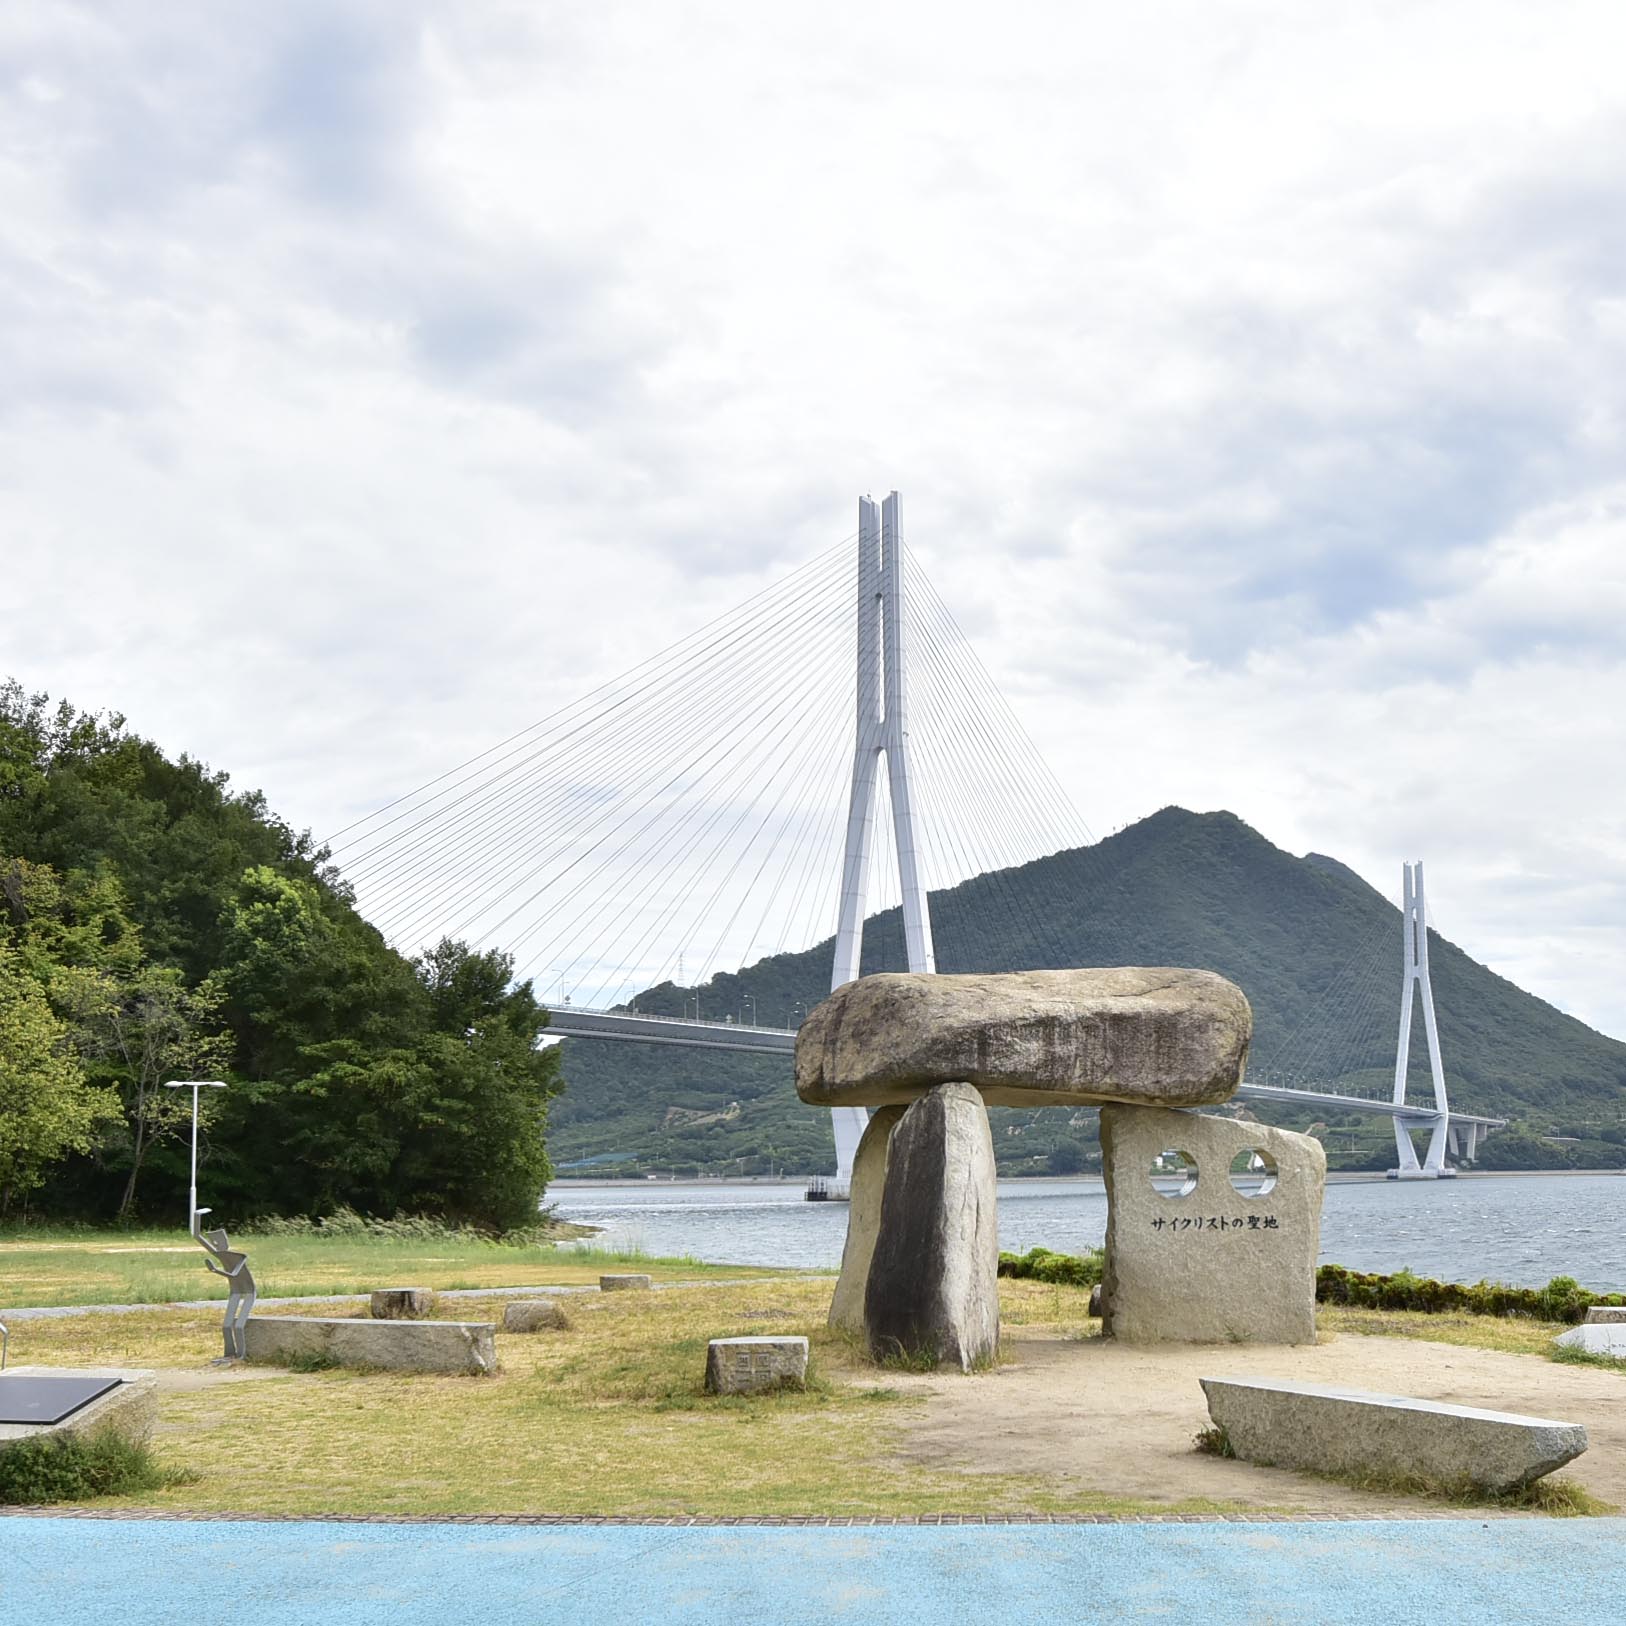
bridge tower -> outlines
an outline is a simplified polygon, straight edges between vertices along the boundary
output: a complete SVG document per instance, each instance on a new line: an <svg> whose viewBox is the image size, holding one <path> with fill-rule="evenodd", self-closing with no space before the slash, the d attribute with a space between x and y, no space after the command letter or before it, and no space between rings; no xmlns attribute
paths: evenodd
<svg viewBox="0 0 1626 1626"><path fill-rule="evenodd" d="M901 527L901 498L895 490L879 505L869 496L859 498L856 736L831 987L833 991L859 976L881 757L885 758L900 883L908 971L935 972L929 903L921 872L917 811L913 793L909 738L905 595ZM849 1182L854 1156L869 1115L864 1108L834 1108L833 1112L838 1182Z"/></svg>
<svg viewBox="0 0 1626 1626"><path fill-rule="evenodd" d="M1423 864L1419 862L1403 865L1403 984L1393 1098L1397 1107L1405 1104L1415 997L1421 1000L1434 1094L1434 1113L1416 1118L1394 1117L1398 1165L1389 1175L1391 1179L1448 1178L1456 1172L1445 1163L1450 1121L1429 969L1427 925ZM1428 1151L1420 1165L1410 1129L1425 1126L1431 1129Z"/></svg>

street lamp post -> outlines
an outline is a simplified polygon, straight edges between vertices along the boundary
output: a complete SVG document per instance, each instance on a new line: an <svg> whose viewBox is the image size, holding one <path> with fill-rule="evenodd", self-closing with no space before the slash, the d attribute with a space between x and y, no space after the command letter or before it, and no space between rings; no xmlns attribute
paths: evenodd
<svg viewBox="0 0 1626 1626"><path fill-rule="evenodd" d="M193 1091L189 1201L189 1231L194 1237L198 1236L198 1216L209 1211L198 1209L197 1200L198 1129L199 1121L199 1093L202 1088L226 1088L224 1081L166 1081L165 1088L184 1089L189 1088Z"/></svg>
<svg viewBox="0 0 1626 1626"><path fill-rule="evenodd" d="M756 1026L756 1002L754 994L747 993L742 996L744 1002L750 1006L750 1025Z"/></svg>

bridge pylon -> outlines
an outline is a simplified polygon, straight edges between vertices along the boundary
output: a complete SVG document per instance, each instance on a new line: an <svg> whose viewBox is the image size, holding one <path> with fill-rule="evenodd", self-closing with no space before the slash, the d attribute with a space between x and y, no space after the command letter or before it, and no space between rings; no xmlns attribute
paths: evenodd
<svg viewBox="0 0 1626 1626"><path fill-rule="evenodd" d="M1421 1001L1434 1095L1434 1113L1411 1118L1396 1115L1393 1121L1399 1166L1389 1171L1390 1179L1450 1178L1457 1172L1444 1162L1450 1135L1450 1118L1429 969L1426 903L1422 861L1403 865L1403 980L1393 1099L1396 1106L1405 1106L1415 998ZM1429 1148L1420 1164L1411 1135L1412 1127L1430 1128Z"/></svg>
<svg viewBox="0 0 1626 1626"><path fill-rule="evenodd" d="M900 883L908 970L928 973L936 971L929 904L921 868L921 848L909 742L908 671L900 493L894 490L880 505L867 495L859 499L856 654L857 658L856 735L831 988L836 989L859 977L881 760L884 755ZM838 1183L850 1182L854 1155L869 1117L864 1108L833 1108Z"/></svg>

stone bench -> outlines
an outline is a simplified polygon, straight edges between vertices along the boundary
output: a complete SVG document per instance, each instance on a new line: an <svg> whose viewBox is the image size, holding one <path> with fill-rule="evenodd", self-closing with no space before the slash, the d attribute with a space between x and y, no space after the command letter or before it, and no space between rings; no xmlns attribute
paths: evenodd
<svg viewBox="0 0 1626 1626"><path fill-rule="evenodd" d="M1577 1350L1615 1360L1626 1361L1626 1322L1589 1322L1572 1328L1555 1338L1554 1342L1557 1347Z"/></svg>
<svg viewBox="0 0 1626 1626"><path fill-rule="evenodd" d="M1613 1305L1609 1306L1593 1306L1586 1309L1585 1324L1591 1325L1626 1324L1626 1305Z"/></svg>
<svg viewBox="0 0 1626 1626"><path fill-rule="evenodd" d="M708 1347L705 1388L715 1394L751 1394L788 1387L800 1388L805 1385L809 1348L806 1336L745 1336L710 1340Z"/></svg>
<svg viewBox="0 0 1626 1626"><path fill-rule="evenodd" d="M245 1358L253 1363L290 1365L297 1362L418 1372L488 1375L497 1371L494 1324L441 1321L403 1321L332 1318L251 1316L245 1324Z"/></svg>
<svg viewBox="0 0 1626 1626"><path fill-rule="evenodd" d="M1225 1433L1236 1458L1252 1463L1331 1474L1383 1474L1424 1479L1447 1485L1466 1483L1493 1493L1513 1491L1568 1463L1587 1449L1587 1433L1581 1425L1361 1390L1266 1379L1202 1378L1211 1418Z"/></svg>
<svg viewBox="0 0 1626 1626"><path fill-rule="evenodd" d="M629 1274L606 1274L600 1276L599 1285L602 1292L637 1290L651 1289L652 1279L649 1274L631 1273Z"/></svg>
<svg viewBox="0 0 1626 1626"><path fill-rule="evenodd" d="M421 1320L429 1317L433 1306L433 1294L427 1289L416 1287L395 1287L372 1291L369 1298L370 1312L375 1320Z"/></svg>

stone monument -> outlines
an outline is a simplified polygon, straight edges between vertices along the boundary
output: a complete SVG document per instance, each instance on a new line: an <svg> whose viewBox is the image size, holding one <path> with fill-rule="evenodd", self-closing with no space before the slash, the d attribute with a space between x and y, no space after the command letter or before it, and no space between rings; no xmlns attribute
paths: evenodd
<svg viewBox="0 0 1626 1626"><path fill-rule="evenodd" d="M1104 1334L1130 1342L1247 1342L1298 1344L1315 1342L1315 1273L1325 1172L1325 1151L1312 1137L1196 1113L1114 1104L1101 1111L1101 1139L1108 1204L1106 1255L1101 1298Z"/></svg>
<svg viewBox="0 0 1626 1626"><path fill-rule="evenodd" d="M1181 1288L1151 1288L1158 1314L1143 1311L1139 1253L1128 1245L1131 1227L1109 1223L1109 1320L1125 1337L1298 1337L1308 1315L1313 1337L1313 1269L1323 1158L1313 1140L1174 1110L1223 1104L1240 1082L1251 1031L1251 1010L1240 988L1212 972L1185 969L1124 967L979 975L878 974L845 984L808 1016L795 1046L797 1094L809 1105L877 1107L854 1160L848 1235L829 1323L864 1336L872 1354L973 1368L994 1358L998 1340L995 1174L985 1107L1096 1104L1138 1115L1161 1150L1201 1145L1208 1161L1232 1142L1203 1136L1242 1136L1248 1157L1275 1170L1272 1192L1244 1198L1225 1181L1244 1234L1267 1229L1273 1253L1243 1248L1233 1257L1265 1265L1235 1274L1236 1293L1286 1301L1210 1333L1199 1305L1183 1320ZM1233 1239L1229 1206L1198 1239L1189 1223L1180 1230L1210 1273L1209 1293L1230 1292L1223 1242ZM1310 1276L1291 1269L1272 1282L1260 1274L1282 1258L1283 1218L1291 1212L1299 1245L1308 1236ZM1109 1203L1129 1197L1131 1180L1109 1176ZM1134 1156L1124 1131L1118 1143L1123 1157ZM1147 1180L1147 1196L1168 1203ZM1154 1153L1138 1173L1147 1179Z"/></svg>

